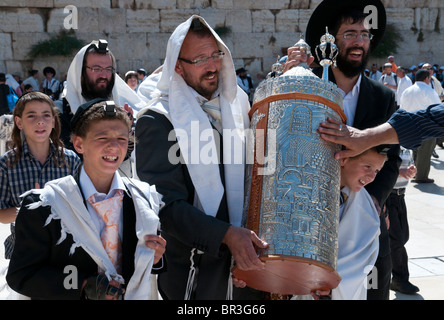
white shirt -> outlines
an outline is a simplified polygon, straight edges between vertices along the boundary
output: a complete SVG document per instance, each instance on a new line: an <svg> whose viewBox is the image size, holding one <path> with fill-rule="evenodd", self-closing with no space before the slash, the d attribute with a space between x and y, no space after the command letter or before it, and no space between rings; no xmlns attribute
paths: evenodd
<svg viewBox="0 0 444 320"><path fill-rule="evenodd" d="M436 91L432 88L426 83L422 81L416 81L415 84L406 89L403 94L400 100L400 108L404 109L409 112L413 112L422 109L424 109L433 104L437 104L441 103L440 99Z"/></svg>
<svg viewBox="0 0 444 320"><path fill-rule="evenodd" d="M113 180L108 194L98 192L84 169L82 165L80 175L80 186L86 201L87 198L94 194L98 194L95 199L99 201L111 198L117 190L121 190L125 191L126 188L118 172L115 172ZM88 201L86 202L88 211L99 233L99 235L105 226L105 222L103 220ZM123 215L123 207L121 207L120 212L119 234L122 240L123 232L123 225L122 221Z"/></svg>
<svg viewBox="0 0 444 320"><path fill-rule="evenodd" d="M338 88L340 91L342 95L343 99L343 109L345 114L347 118L347 125L352 126L353 124L357 106L359 96L361 80L362 79L362 75L360 75L356 83L350 92L346 94L341 88Z"/></svg>
<svg viewBox="0 0 444 320"><path fill-rule="evenodd" d="M39 91L40 87L39 89L39 84L38 80L31 76L32 77L29 77L23 81L24 86L25 85L28 84L32 85L32 86L35 91Z"/></svg>
<svg viewBox="0 0 444 320"><path fill-rule="evenodd" d="M409 87L412 86L412 82L410 78L406 76L402 77L404 78L398 78L398 82L397 95L399 101L397 101L397 102L399 106L400 102L403 92Z"/></svg>

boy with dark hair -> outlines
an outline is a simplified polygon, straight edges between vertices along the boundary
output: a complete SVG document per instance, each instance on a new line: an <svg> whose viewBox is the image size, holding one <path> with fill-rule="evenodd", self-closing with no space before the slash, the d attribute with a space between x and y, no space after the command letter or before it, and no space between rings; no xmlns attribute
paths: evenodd
<svg viewBox="0 0 444 320"><path fill-rule="evenodd" d="M16 223L16 244L8 270L7 281L11 288L21 294L38 299L131 299L151 299L151 270L153 265L160 261L165 250L165 240L156 234L158 227L158 212L163 204L154 187L143 182L121 177L117 170L125 157L131 128L131 122L126 112L111 101L95 99L79 107L71 122L73 130L72 139L76 151L83 156L83 162L77 174L48 182L43 189L33 190L23 195L24 199Z"/></svg>

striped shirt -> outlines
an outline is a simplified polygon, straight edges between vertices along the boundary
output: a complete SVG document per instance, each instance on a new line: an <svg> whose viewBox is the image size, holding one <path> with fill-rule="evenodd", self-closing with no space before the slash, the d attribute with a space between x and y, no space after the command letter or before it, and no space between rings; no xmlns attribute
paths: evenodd
<svg viewBox="0 0 444 320"><path fill-rule="evenodd" d="M54 164L53 158L53 154L57 151L55 146L51 142L50 149L50 153L44 164L41 164L30 152L28 144L24 140L23 145L23 151L18 163L11 167L8 166L9 161L13 161L15 157L15 150L11 150L5 153L0 159L0 209L6 209L12 207L19 207L21 200L20 195L29 190L35 188L35 183L39 183L41 189L46 182L69 175L74 175L81 161L75 152L68 149L64 149L65 155L65 160L67 164L60 167Z"/></svg>
<svg viewBox="0 0 444 320"><path fill-rule="evenodd" d="M395 130L398 136L399 144L408 149L416 150L421 145L423 140L433 138L444 137L444 103L432 105L424 109L411 113L409 113L402 109L397 110L388 121L388 122Z"/></svg>

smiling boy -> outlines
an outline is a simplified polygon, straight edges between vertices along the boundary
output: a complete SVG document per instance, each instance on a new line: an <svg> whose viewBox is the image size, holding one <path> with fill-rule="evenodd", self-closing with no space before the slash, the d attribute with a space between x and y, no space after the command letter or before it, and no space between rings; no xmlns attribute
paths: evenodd
<svg viewBox="0 0 444 320"><path fill-rule="evenodd" d="M371 197L364 187L373 181L388 157L381 150L384 146L378 146L368 150L358 156L351 158L341 159L341 198L338 237L338 254L337 271L342 279L338 287L332 290L332 299L337 300L365 300L367 296L367 289L365 285L369 271L373 268L379 249L379 218L377 210Z"/></svg>
<svg viewBox="0 0 444 320"><path fill-rule="evenodd" d="M25 194L21 209L17 217L16 232L16 243L8 270L7 281L11 288L21 294L38 299L140 299L150 299L151 267L162 259L166 243L162 237L156 235L158 227L158 212L163 204L155 188L143 182L121 177L117 171L125 157L131 126L131 122L126 112L111 101L96 99L80 106L72 120L73 135L72 140L76 150L84 159L77 175L50 181L43 189L31 191ZM65 273L68 265L70 272Z"/></svg>

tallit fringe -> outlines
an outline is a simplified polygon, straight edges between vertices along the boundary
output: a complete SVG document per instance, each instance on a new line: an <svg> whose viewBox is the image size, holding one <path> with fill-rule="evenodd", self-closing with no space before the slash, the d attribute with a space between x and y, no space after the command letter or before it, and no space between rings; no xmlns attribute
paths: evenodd
<svg viewBox="0 0 444 320"><path fill-rule="evenodd" d="M190 300L191 294L192 294L193 286L195 279L195 273L196 275L194 264L194 260L193 260L195 252L196 249L194 247L191 251L190 262L190 269L185 293L184 300Z"/></svg>
<svg viewBox="0 0 444 320"><path fill-rule="evenodd" d="M231 257L230 271L228 279L228 284L227 289L226 300L233 300L233 286L232 275L233 277L231 270L233 269L234 265L234 259L235 258Z"/></svg>

